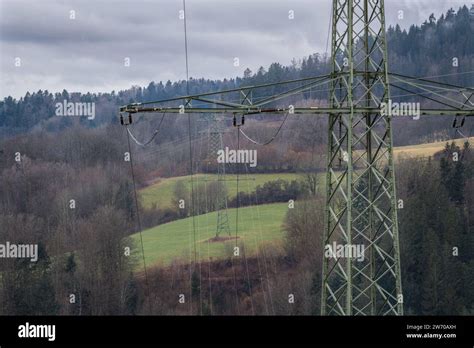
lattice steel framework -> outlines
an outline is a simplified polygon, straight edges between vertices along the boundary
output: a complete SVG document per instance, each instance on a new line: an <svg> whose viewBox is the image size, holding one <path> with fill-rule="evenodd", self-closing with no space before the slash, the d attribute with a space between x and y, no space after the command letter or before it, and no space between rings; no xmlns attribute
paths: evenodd
<svg viewBox="0 0 474 348"><path fill-rule="evenodd" d="M221 126L215 115L210 115L209 142L209 152L210 158L215 160L217 168L217 181L216 204L217 216L216 233L216 237L220 236L222 232L230 236L230 230L227 207L227 193L225 189L226 176L225 167L225 163L219 163L217 160L219 150L223 150L223 135L224 131Z"/></svg>
<svg viewBox="0 0 474 348"><path fill-rule="evenodd" d="M351 111L347 113L330 113L329 118L327 177L326 226L323 239L325 246L358 247L364 254L357 257L345 255L331 257L331 250L323 258L322 314L361 315L403 314L397 216L391 126L391 117L377 112L358 112L359 107L371 108L389 100L390 95L388 77L383 0L337 0L333 2L332 29L332 75L338 78L331 83L330 106L336 110L346 107Z"/></svg>

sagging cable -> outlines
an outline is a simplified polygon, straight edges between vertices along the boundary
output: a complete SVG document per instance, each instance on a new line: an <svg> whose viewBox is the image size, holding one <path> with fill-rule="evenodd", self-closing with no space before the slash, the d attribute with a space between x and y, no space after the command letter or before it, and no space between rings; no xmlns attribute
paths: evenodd
<svg viewBox="0 0 474 348"><path fill-rule="evenodd" d="M289 113L286 113L284 120L283 120L275 134L267 141L262 143L255 140L251 138L243 131L241 127L239 127L239 131L246 139L255 144L260 146L264 146L269 144L274 141L280 132L287 120ZM244 119L242 115L242 126L244 123Z"/></svg>
<svg viewBox="0 0 474 348"><path fill-rule="evenodd" d="M158 126L153 133L150 139L147 141L143 143L137 140L128 127L127 126L127 131L130 136L135 143L140 146L144 147L150 144L154 139L158 133L160 129L165 116L165 114L164 112ZM131 122L131 116L129 116L129 125ZM121 115L121 122L123 125L123 119Z"/></svg>

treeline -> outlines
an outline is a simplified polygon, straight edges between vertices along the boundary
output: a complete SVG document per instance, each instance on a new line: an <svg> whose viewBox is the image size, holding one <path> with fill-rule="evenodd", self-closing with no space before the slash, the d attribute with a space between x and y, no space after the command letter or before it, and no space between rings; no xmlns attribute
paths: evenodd
<svg viewBox="0 0 474 348"><path fill-rule="evenodd" d="M124 161L118 134L113 137L101 137L93 130L75 128L56 135L46 133L12 138L3 142L3 152L0 157L0 241L15 244L37 244L39 249L38 262L32 262L28 259L2 259L0 266L0 315L98 314L132 314L138 309L138 294L133 273L136 249L128 235L136 231L136 211L134 205L129 163ZM123 130L111 128L108 132L114 134Z"/></svg>
<svg viewBox="0 0 474 348"><path fill-rule="evenodd" d="M402 282L404 293L406 314L443 315L465 315L474 313L474 222L472 218L474 210L474 154L467 144L461 148L449 143L438 160L429 160L413 159L404 161L397 167L398 179L398 197L404 201L404 208L399 210L399 224L402 265Z"/></svg>
<svg viewBox="0 0 474 348"><path fill-rule="evenodd" d="M159 291L146 296L146 285L139 264L140 247L133 244L129 235L138 231L137 219L129 161L124 161L128 150L125 130L120 126L111 126L105 129L87 129L77 125L60 133L34 132L5 139L1 142L0 165L0 237L1 242L39 244L39 257L37 262L21 259L3 259L0 269L0 315L43 314L93 315L106 314L181 314L183 309L174 302L176 289L188 286L190 265L176 264L170 269L149 269L151 274L158 274L159 278L150 287ZM263 308L260 296L268 296L268 281L274 292L280 291L280 305L274 304L276 313L285 314L286 282L280 278L284 271L291 275L291 266L273 250L265 250L266 260L270 268L270 279L253 279L253 297L250 301L248 280L240 279L238 284L241 297L241 313L246 313L248 300ZM256 187L256 192L242 192L240 205L287 201L312 190L304 182L277 180ZM145 228L189 216L189 203L183 211L175 203L173 208L154 207L146 208L139 206L142 227ZM195 214L202 214L216 209L216 197L218 190L225 190L221 183L212 182L195 187ZM235 308L227 306L228 302L235 304L230 285L217 279L212 288L214 313L231 314ZM210 265L216 279L230 274L229 260ZM139 161L134 165L137 189L146 185L146 170ZM189 190L178 186L175 190L176 199L189 196ZM256 275L262 265L249 258L249 266ZM176 280L172 274L184 274L181 280ZM257 285L263 286L265 294L256 290ZM236 205L235 199L228 202L230 207ZM149 306L153 299L163 301ZM235 266L247 270L246 265Z"/></svg>
<svg viewBox="0 0 474 348"><path fill-rule="evenodd" d="M209 213L224 208L220 205L218 197L227 197L227 207L231 208L273 203L282 202L288 202L309 194L310 190L307 183L302 180L291 180L291 181L280 179L269 181L261 185L257 185L254 190L240 191L233 197L229 199L229 193L226 186L221 181L212 181L208 183L199 183L193 187L194 199L191 199L191 190L185 185L183 181L178 181L174 187L172 208L168 210L170 213L166 215L165 219L173 215L175 219L188 217L193 213L197 215ZM187 202L180 209L180 201ZM158 223L168 222L168 221L161 221Z"/></svg>
<svg viewBox="0 0 474 348"><path fill-rule="evenodd" d="M472 74L462 74L474 70L474 44L472 37L474 30L474 16L470 12L467 6L462 6L457 12L452 9L448 10L446 14L442 14L437 20L433 14L421 26L413 25L407 30L403 30L397 25L388 29L387 34L389 49L389 63L392 71L407 75L418 76L433 76L437 80L465 86L472 86L473 82ZM439 75L447 75L440 78L436 77Z"/></svg>
<svg viewBox="0 0 474 348"><path fill-rule="evenodd" d="M280 202L288 202L309 194L309 189L303 181L295 180L288 181L288 180L279 179L277 180L269 181L262 185L257 186L254 192L239 192L238 196L235 197L229 201L229 207L246 206L261 204L266 204Z"/></svg>
<svg viewBox="0 0 474 348"><path fill-rule="evenodd" d="M404 310L407 315L474 315L474 221L472 217L474 212L474 155L472 150L467 144L460 148L453 144L447 144L445 150L434 158L402 159L397 165L397 198L403 200L403 207L398 211L399 220L401 263ZM322 254L321 240L324 227L324 197L317 195L309 199L297 201L295 209L290 209L285 220L286 238L286 260L292 264L293 275L290 280L301 279L299 292L303 294L311 294L310 308L301 309L300 314L310 313L319 314L320 307L321 265Z"/></svg>
<svg viewBox="0 0 474 348"><path fill-rule="evenodd" d="M1 156L0 237L2 241L39 244L39 260L35 263L23 260L2 260L0 288L0 310L2 314L122 314L145 313L180 314L184 310L169 299L175 299L175 291L189 286L191 266L173 264L172 269L154 270L151 298L160 299L151 310L145 303L145 284L140 272L134 271L138 249L127 236L137 230L129 163L124 161L123 129L115 127L108 130L114 137L103 137L101 130L75 129L54 137L49 133L12 138L4 142L5 153ZM403 286L406 312L410 314L473 314L474 248L472 215L474 211L474 157L468 145L459 148L450 143L443 152L430 159L406 159L397 164L397 180L398 196L405 204L399 211ZM320 263L324 200L315 174L307 173L298 181L277 180L257 187L258 203L288 200L297 197L295 209L289 209L285 224L286 235L283 254L272 254L267 249L266 262L271 264L269 275L262 279L258 277L239 281L239 307L242 313L251 314L248 302L265 312L265 299L271 287L275 314L319 314ZM232 275L229 260L209 265L219 284L213 284L212 302L213 314L224 313L231 314L235 302L232 285L223 275ZM153 225L154 214L162 214L161 219L175 219L159 206L149 210L140 208L144 225ZM212 198L220 188L218 183L209 184L207 192L197 188L196 199ZM246 193L241 193L239 206L257 203ZM287 306L288 290L299 299L295 306ZM252 274L258 274L258 260L249 260ZM143 185L143 175L137 170L137 185ZM182 280L175 280L173 274L182 274ZM15 161L16 152L20 153L20 161ZM235 199L229 202L230 207L235 204ZM202 204L209 210L216 208ZM71 209L71 198L76 204ZM126 256L127 247L132 253ZM194 305L199 302L196 294Z"/></svg>

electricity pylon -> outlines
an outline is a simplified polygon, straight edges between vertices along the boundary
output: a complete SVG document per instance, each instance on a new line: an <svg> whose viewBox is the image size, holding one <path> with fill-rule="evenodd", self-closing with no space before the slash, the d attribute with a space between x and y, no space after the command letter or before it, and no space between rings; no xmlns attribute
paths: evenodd
<svg viewBox="0 0 474 348"><path fill-rule="evenodd" d="M393 159L393 146L390 117L379 112L361 112L356 109L363 107L370 108L390 100L390 92L388 82L387 55L385 35L384 1L356 0L338 0L333 2L332 27L332 74L339 77L338 81L331 82L329 103L334 110L346 107L350 109L348 113L329 113L327 169L326 227L324 231L323 246L331 246L330 252L323 257L322 314L339 314L343 315L362 314L403 314L397 213ZM352 247L363 245L363 254L359 259L345 255L339 258L331 257L336 245Z"/></svg>
<svg viewBox="0 0 474 348"><path fill-rule="evenodd" d="M152 102L130 104L120 108L120 112L130 114L145 112L192 113L224 113L236 115L275 114L295 114L328 115L328 131L326 221L323 233L323 246L331 246L331 252L323 257L321 315L403 315L403 298L402 293L392 135L391 124L393 115L382 113L383 105L390 101L390 90L395 88L420 103L419 116L454 116L453 127L462 126L466 117L474 115L474 89L421 78L392 73L388 71L384 0L334 0L332 10L332 71L325 75L199 94ZM285 98L308 91L320 91L330 90L327 106L297 107L284 103ZM268 97L268 89L277 86L280 92ZM359 246L359 255L347 255L355 246ZM336 252L339 246L346 254Z"/></svg>
<svg viewBox="0 0 474 348"><path fill-rule="evenodd" d="M217 218L216 233L216 237L219 237L223 233L230 235L230 231L227 207L227 193L225 189L225 181L226 183L225 174L225 163L217 161L219 150L223 150L223 144L222 135L224 131L221 126L215 115L211 113L210 117L209 140L209 157L215 159L217 170L217 181L216 204Z"/></svg>

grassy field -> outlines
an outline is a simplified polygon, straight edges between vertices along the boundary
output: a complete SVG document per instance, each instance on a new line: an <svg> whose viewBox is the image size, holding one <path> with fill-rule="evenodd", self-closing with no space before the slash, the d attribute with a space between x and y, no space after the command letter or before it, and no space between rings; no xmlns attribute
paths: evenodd
<svg viewBox="0 0 474 348"><path fill-rule="evenodd" d="M154 227L143 232L143 240L147 265L169 265L174 259L187 262L194 257L192 218L187 218ZM277 249L282 246L284 233L282 229L283 220L288 208L287 203L261 205L257 207L247 207L239 209L239 234L238 244L243 243L248 255L253 255L261 243L271 243ZM196 227L197 253L199 259L206 260L225 257L229 256L235 243L235 239L216 242L209 241L215 234L217 214L213 212L195 217ZM140 191L140 196L144 205L148 207L155 203L160 207L171 207L174 187L177 181L183 181L188 188L190 188L190 176L163 179L156 183ZM278 174L261 174L243 175L239 187L241 191L250 192L254 191L257 186L269 181L280 179L289 180L301 179L301 175L296 173L282 173ZM443 150L447 141L433 143L395 147L395 158L406 157L432 156L437 152ZM236 186L235 175L227 175L227 184L229 197L236 197ZM207 181L217 180L215 175L196 174L194 178L195 185ZM235 209L228 210L232 234L235 237ZM131 236L139 246L139 234ZM462 146L464 139L459 139L455 141L458 146ZM320 185L324 185L325 174L321 174Z"/></svg>
<svg viewBox="0 0 474 348"><path fill-rule="evenodd" d="M145 207L151 207L155 202L158 208L171 207L173 196L173 191L175 186L178 181L183 181L189 190L191 187L189 176L183 176L181 177L176 177L163 179L156 183L140 190L140 195L142 202ZM262 185L266 182L281 179L290 181L301 178L300 174L294 173L278 173L274 174L256 174L242 175L240 176L239 191L247 192L251 192L255 190L256 186ZM229 198L232 198L236 196L236 175L226 175L226 184ZM203 180L217 180L217 175L207 174L198 174L193 177L195 186L206 181Z"/></svg>
<svg viewBox="0 0 474 348"><path fill-rule="evenodd" d="M173 192L175 185L178 181L183 181L189 190L191 186L189 176L184 176L180 177L165 178L158 181L158 182L140 190L140 197L142 202L145 207L151 207L155 202L158 207L164 208L172 206ZM251 192L255 190L256 186L262 185L266 182L279 179L290 180L301 179L301 175L297 173L273 173L271 174L261 174L243 175L240 177L244 180L239 183L240 191ZM406 157L411 157L432 156L437 152L443 150L447 142L451 143L451 140L439 142L415 145L396 147L394 148L395 159ZM225 179L229 180L226 182L229 198L235 197L236 193L236 186L235 175L227 175ZM193 176L195 184L216 180L218 176L211 174L198 174ZM461 147L466 139L458 139L454 142ZM325 174L321 174L320 184L324 184ZM474 136L468 140L474 142Z"/></svg>
<svg viewBox="0 0 474 348"><path fill-rule="evenodd" d="M174 260L182 262L189 262L194 256L192 217L163 224L142 232L145 258L147 266L160 265L168 265ZM239 224L238 243L244 246L247 256L254 255L259 245L271 243L275 250L281 248L284 234L282 223L288 208L287 203L261 205L257 207L247 207L239 209ZM235 244L235 239L216 242L209 241L215 234L217 214L215 212L196 217L196 246L198 259L205 260L223 258L230 255ZM228 213L232 237L235 236L236 209L229 209ZM132 235L138 249L141 250L139 233ZM137 267L144 267L141 261Z"/></svg>
<svg viewBox="0 0 474 348"><path fill-rule="evenodd" d="M399 147L395 147L394 153L396 158L399 158L400 156L409 157L425 157L432 156L436 153L443 150L447 143L450 143L454 140L448 140L446 141L442 141L438 142L415 145L403 146ZM462 147L466 139L456 139L454 141L457 146ZM471 144L474 140L474 137L472 137L468 139Z"/></svg>

